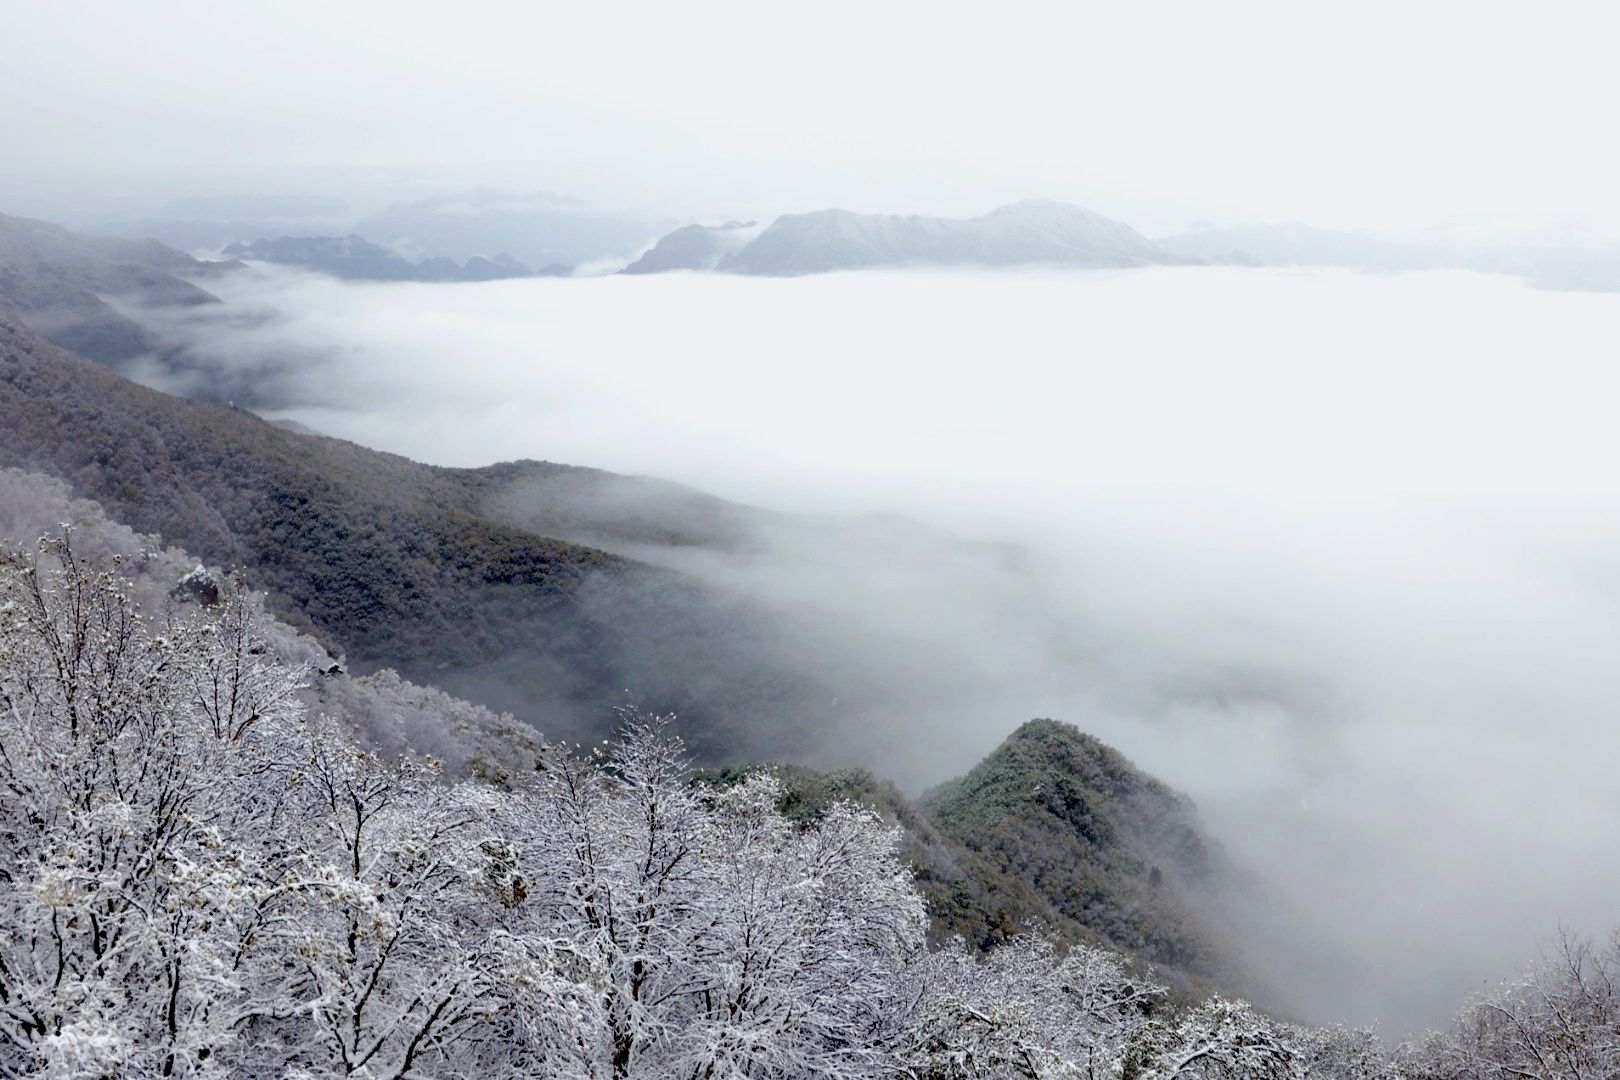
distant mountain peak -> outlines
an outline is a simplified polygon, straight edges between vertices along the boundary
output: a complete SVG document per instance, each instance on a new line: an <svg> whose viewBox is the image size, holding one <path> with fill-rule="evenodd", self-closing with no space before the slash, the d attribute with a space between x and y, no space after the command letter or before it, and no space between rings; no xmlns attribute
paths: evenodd
<svg viewBox="0 0 1620 1080"><path fill-rule="evenodd" d="M634 275L682 270L714 270L726 258L740 249L759 232L757 222L732 220L718 226L687 225L666 235L621 272Z"/></svg>
<svg viewBox="0 0 1620 1080"><path fill-rule="evenodd" d="M1141 266L1185 261L1127 226L1084 208L1048 199L1029 199L999 207L978 217L964 219L896 214L870 214L836 208L784 215L743 243L736 243L743 229L688 226L669 234L626 271L632 273L713 269L748 274L793 275L844 269L911 266L986 266L1051 265L1105 267Z"/></svg>
<svg viewBox="0 0 1620 1080"><path fill-rule="evenodd" d="M236 243L225 248L225 254L234 257L302 267L353 280L450 282L455 281L479 281L531 276L532 270L504 252L491 259L476 254L462 264L443 255L414 263L385 246L368 240L356 233L345 236L284 236L274 239L262 238L250 244Z"/></svg>

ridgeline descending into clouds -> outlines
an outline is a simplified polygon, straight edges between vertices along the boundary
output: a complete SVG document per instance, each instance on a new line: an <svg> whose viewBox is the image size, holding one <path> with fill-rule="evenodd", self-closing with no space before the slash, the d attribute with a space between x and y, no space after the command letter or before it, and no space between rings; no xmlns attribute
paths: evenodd
<svg viewBox="0 0 1620 1080"><path fill-rule="evenodd" d="M655 245L622 271L627 274L646 274L682 270L710 271L720 268L721 264L759 234L757 223L732 221L718 226L690 224L661 237Z"/></svg>
<svg viewBox="0 0 1620 1080"><path fill-rule="evenodd" d="M49 223L0 214L0 310L9 309L45 338L96 361L116 367L160 351L163 345L151 332L106 301L108 297L152 305L187 307L215 303L216 298L187 278L209 276L221 266L200 261L155 241L85 236Z"/></svg>
<svg viewBox="0 0 1620 1080"><path fill-rule="evenodd" d="M534 461L485 471L438 469L336 440L288 432L243 411L161 395L43 342L14 321L0 320L0 464L59 475L138 530L161 535L213 563L240 567L280 612L364 669L386 666L517 715L556 736L589 737L629 688L681 713L696 750L707 757L750 746L753 757L803 752L831 717L828 688L771 658L747 605L671 573L503 522L498 498L521 478L569 496L551 499L548 521L564 517L580 530L624 538L638 520L594 510L591 497L619 478ZM569 472L561 488L546 482Z"/></svg>

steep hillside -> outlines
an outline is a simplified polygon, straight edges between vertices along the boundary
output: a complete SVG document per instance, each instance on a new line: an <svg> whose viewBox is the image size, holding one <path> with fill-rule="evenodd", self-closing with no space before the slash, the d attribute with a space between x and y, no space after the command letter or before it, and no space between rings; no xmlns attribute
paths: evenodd
<svg viewBox="0 0 1620 1080"><path fill-rule="evenodd" d="M260 611L261 628L269 648L280 662L303 672L307 684L300 694L309 710L343 716L366 746L390 757L408 749L437 757L450 777L475 776L503 783L535 768L545 750L539 734L518 720L453 698L433 688L415 685L386 669L364 675L352 675L314 639ZM125 590L155 619L195 604L215 605L229 589L229 582L215 570L202 568L195 556L109 518L101 504L75 497L65 482L42 474L0 468L0 554L33 547L38 538L61 536L67 525L76 556L102 566L118 563Z"/></svg>
<svg viewBox="0 0 1620 1080"><path fill-rule="evenodd" d="M1025 884L1051 906L1060 933L1092 935L1135 956L1186 975L1256 992L1252 977L1239 965L1237 948L1221 934L1225 916L1218 913L1249 887L1203 831L1191 801L1139 770L1113 748L1065 723L1036 719L1022 726L988 757L962 777L924 794L917 806L942 836L984 860L994 872Z"/></svg>
<svg viewBox="0 0 1620 1080"><path fill-rule="evenodd" d="M387 666L483 704L515 713L553 737L586 737L599 732L628 687L660 707L679 710L700 753L743 747L774 755L792 747L795 722L806 732L826 714L800 706L832 696L766 656L755 614L739 599L706 591L678 575L490 517L483 507L518 477L568 476L566 467L532 463L488 471L436 469L332 439L287 432L237 409L164 396L41 341L14 320L0 319L0 463L58 475L140 532L157 534L210 562L240 566L279 612L364 668ZM636 521L593 520L584 500L568 520L599 535L633 535ZM782 730L761 731L756 718L767 707L782 716ZM571 482L576 492L607 481L604 473Z"/></svg>
<svg viewBox="0 0 1620 1080"><path fill-rule="evenodd" d="M683 270L715 270L723 260L737 251L759 232L754 222L732 222L718 226L688 225L665 235L648 251L620 272L628 274L644 274Z"/></svg>
<svg viewBox="0 0 1620 1080"><path fill-rule="evenodd" d="M783 216L739 251L721 260L718 269L749 274L792 275L856 268L918 265L998 267L1047 264L1092 267L1131 267L1188 261L1157 245L1128 226L1079 207L1051 201L1034 200L1012 204L973 219L861 214L837 209Z"/></svg>
<svg viewBox="0 0 1620 1080"><path fill-rule="evenodd" d="M0 215L0 311L10 310L37 333L55 343L98 362L116 366L159 349L162 344L147 330L122 314L104 298L126 298L140 303L185 306L215 302L212 295L185 278L217 272L223 264L206 264L156 242L84 236L45 222Z"/></svg>

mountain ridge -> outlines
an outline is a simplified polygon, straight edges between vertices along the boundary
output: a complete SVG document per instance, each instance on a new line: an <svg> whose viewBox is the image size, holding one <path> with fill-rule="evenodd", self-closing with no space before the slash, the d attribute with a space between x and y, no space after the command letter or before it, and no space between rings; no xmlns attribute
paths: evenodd
<svg viewBox="0 0 1620 1080"><path fill-rule="evenodd" d="M388 247L368 240L357 234L342 236L283 236L227 245L223 253L228 258L260 261L323 272L350 281L474 282L537 276L567 276L572 269L557 263L536 271L504 252L491 256L475 255L460 263L446 256L412 262Z"/></svg>
<svg viewBox="0 0 1620 1080"><path fill-rule="evenodd" d="M872 687L833 686L829 674L796 663L778 616L739 591L578 540L627 549L742 542L751 512L675 485L543 462L508 463L483 469L442 469L322 436L291 432L234 407L170 397L41 340L13 318L0 316L0 463L55 475L141 533L154 533L212 563L239 567L282 616L364 671L385 666L563 738L598 736L629 690L682 716L682 732L702 758L810 754ZM637 504L650 494L653 506L681 515L676 529Z"/></svg>
<svg viewBox="0 0 1620 1080"><path fill-rule="evenodd" d="M192 307L218 303L219 299L184 276L206 277L232 265L200 261L156 241L86 236L46 222L0 214L0 310L11 310L40 335L69 350L115 368L165 347L150 330L121 312L104 297L129 298L144 304Z"/></svg>
<svg viewBox="0 0 1620 1080"><path fill-rule="evenodd" d="M1052 200L1032 199L1005 205L973 218L861 213L837 208L782 216L738 246L737 226L688 226L666 236L626 272L644 273L683 269L775 276L793 276L850 269L916 266L975 266L998 267L1049 265L1101 268L1124 268L1193 262L1148 239L1130 226L1077 206Z"/></svg>

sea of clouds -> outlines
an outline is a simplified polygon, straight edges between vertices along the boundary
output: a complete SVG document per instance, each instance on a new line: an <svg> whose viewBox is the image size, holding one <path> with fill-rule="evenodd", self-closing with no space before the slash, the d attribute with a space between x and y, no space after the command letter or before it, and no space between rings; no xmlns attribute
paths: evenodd
<svg viewBox="0 0 1620 1080"><path fill-rule="evenodd" d="M1535 291L1507 278L1461 273L1387 275L1200 267L1116 272L882 272L778 280L710 275L523 280L471 285L362 285L262 267L209 284L228 303L168 326L227 376L256 372L267 414L423 461L466 466L528 456L679 480L735 500L821 517L902 514L937 532L994 543L984 565L963 566L959 547L830 553L777 537L750 561L692 558L686 566L823 621L845 662L892 667L895 679L951 689L883 722L880 768L915 790L960 771L1030 715L1054 715L1097 733L1197 800L1215 835L1368 967L1364 986L1308 968L1283 972L1315 1019L1382 1019L1397 1032L1440 1021L1467 989L1510 972L1559 926L1604 933L1617 916L1620 729L1620 424L1620 296ZM149 378L182 390L207 389L154 372Z"/></svg>

